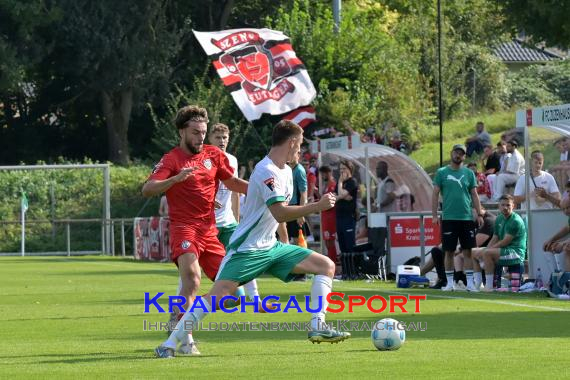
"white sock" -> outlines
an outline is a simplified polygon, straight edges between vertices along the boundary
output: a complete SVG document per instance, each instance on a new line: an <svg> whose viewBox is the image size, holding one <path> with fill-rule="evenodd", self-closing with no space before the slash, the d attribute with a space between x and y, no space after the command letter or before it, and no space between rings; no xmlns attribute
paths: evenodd
<svg viewBox="0 0 570 380"><path fill-rule="evenodd" d="M322 324L325 323L325 311L328 306L328 303L326 299L327 295L331 292L332 288L332 280L330 277L323 275L315 275L313 281L311 289L311 308L314 309L318 308L319 302L318 297L321 297L322 302L321 305L321 311L317 313L312 313L311 324L311 328L314 330L318 330L322 329Z"/></svg>
<svg viewBox="0 0 570 380"><path fill-rule="evenodd" d="M454 280L453 271L445 271L446 275L447 281L448 286L452 286L454 284Z"/></svg>
<svg viewBox="0 0 570 380"><path fill-rule="evenodd" d="M177 324L175 329L168 338L162 345L172 349L176 349L179 343L182 343L189 340L189 335L190 331L185 329L186 323L184 322L188 321L193 323L197 323L205 318L206 312L201 308L195 308L193 312L187 311L182 318ZM206 299L202 298L202 301L206 308L209 312L211 309L209 302Z"/></svg>
<svg viewBox="0 0 570 380"><path fill-rule="evenodd" d="M191 344L195 342L194 341L193 337L192 332L187 333L180 343L183 345Z"/></svg>
<svg viewBox="0 0 570 380"><path fill-rule="evenodd" d="M259 294L256 280L255 279L243 285L243 287L247 296L250 301L253 301L255 296L259 297Z"/></svg>
<svg viewBox="0 0 570 380"><path fill-rule="evenodd" d="M474 287L473 274L473 270L465 270L465 273L467 281L467 287Z"/></svg>
<svg viewBox="0 0 570 380"><path fill-rule="evenodd" d="M485 289L490 290L494 289L493 288L493 284L494 276L493 274L487 274L485 275L486 281Z"/></svg>
<svg viewBox="0 0 570 380"><path fill-rule="evenodd" d="M482 273L480 272L473 272L474 285L478 290L482 282Z"/></svg>

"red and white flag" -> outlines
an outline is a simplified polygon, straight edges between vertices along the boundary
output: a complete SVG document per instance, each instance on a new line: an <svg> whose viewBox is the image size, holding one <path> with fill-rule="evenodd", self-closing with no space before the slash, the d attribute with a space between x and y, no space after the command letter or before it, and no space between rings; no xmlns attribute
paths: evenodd
<svg viewBox="0 0 570 380"><path fill-rule="evenodd" d="M268 29L236 29L216 32L201 32L193 31L195 35L205 52L214 59L213 64L224 84L230 91L234 100L247 119L250 121L259 119L263 113L279 115L309 104L316 97L316 92L304 65L296 55L287 36L281 32Z"/></svg>
<svg viewBox="0 0 570 380"><path fill-rule="evenodd" d="M303 128L303 129L316 120L316 112L314 108L310 106L305 107L301 107L291 112L283 117L284 120L289 120L294 122Z"/></svg>

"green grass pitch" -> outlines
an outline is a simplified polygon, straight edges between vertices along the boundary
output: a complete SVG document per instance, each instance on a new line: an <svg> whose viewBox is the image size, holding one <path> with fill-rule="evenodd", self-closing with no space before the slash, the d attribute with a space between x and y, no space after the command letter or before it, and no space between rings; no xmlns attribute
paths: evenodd
<svg viewBox="0 0 570 380"><path fill-rule="evenodd" d="M408 331L406 344L396 352L379 352L371 344L369 331L354 331L352 338L339 344L311 344L303 331L261 332L226 332L202 331L195 334L202 357L178 357L172 360L154 359L153 350L166 336L165 332L143 331L143 321L165 321L168 316L155 312L143 314L144 292L173 294L177 286L177 274L173 264L144 263L106 257L62 258L34 257L1 257L0 262L0 378L75 378L208 378L267 378L364 379L379 376L391 376L397 378L471 378L505 377L542 378L546 375L559 379L567 376L570 302L551 300L541 295L444 293L437 291L413 289L410 294L427 294L427 300L422 302L421 314L374 314L360 306L354 313L328 314L328 321L337 319L374 322L387 316L406 322L425 322L428 331ZM310 320L307 313L254 314L249 310L244 314L216 314L207 318L204 322L304 322ZM393 283L366 282L334 282L334 290L354 295L402 294ZM262 278L258 281L261 295L298 296L309 294L310 284L299 282L284 284L273 278ZM210 288L211 282L204 280L202 292Z"/></svg>

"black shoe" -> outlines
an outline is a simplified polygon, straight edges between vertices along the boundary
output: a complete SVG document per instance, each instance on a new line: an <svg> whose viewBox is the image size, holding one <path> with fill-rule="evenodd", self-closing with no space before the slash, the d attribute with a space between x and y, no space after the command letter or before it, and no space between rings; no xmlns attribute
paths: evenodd
<svg viewBox="0 0 570 380"><path fill-rule="evenodd" d="M447 285L447 281L446 280L444 281L438 280L436 284L433 286L428 287L431 289L440 289L446 286Z"/></svg>

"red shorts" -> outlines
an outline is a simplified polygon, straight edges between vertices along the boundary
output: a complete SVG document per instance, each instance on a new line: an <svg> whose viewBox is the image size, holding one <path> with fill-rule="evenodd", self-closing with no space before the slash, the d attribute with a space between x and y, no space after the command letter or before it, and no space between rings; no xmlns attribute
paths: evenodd
<svg viewBox="0 0 570 380"><path fill-rule="evenodd" d="M333 209L333 211L326 211L322 212L321 223L323 232L323 236L324 240L334 240L336 237L336 213Z"/></svg>
<svg viewBox="0 0 570 380"><path fill-rule="evenodd" d="M208 278L214 281L222 261L226 252L224 247L217 238L218 231L215 225L206 228L186 225L177 225L171 224L170 230L171 260L178 266L178 257L186 253L194 253L198 259L199 264Z"/></svg>

